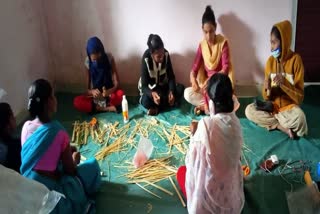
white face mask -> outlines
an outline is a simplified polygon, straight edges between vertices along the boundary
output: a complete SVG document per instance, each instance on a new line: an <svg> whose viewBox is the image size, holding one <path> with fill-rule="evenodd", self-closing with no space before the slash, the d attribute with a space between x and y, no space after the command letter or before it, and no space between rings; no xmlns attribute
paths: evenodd
<svg viewBox="0 0 320 214"><path fill-rule="evenodd" d="M213 118L215 114L214 104L212 100L210 98L209 103L209 109L210 117Z"/></svg>
<svg viewBox="0 0 320 214"><path fill-rule="evenodd" d="M276 49L271 51L272 56L276 59L280 56L281 52L281 48L279 47Z"/></svg>

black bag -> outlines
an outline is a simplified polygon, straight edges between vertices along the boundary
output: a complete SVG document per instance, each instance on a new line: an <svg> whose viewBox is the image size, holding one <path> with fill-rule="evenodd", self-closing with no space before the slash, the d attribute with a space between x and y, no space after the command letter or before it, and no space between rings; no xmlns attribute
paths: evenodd
<svg viewBox="0 0 320 214"><path fill-rule="evenodd" d="M254 100L254 104L257 110L265 111L271 113L273 112L274 108L273 103L270 101L263 101L256 99Z"/></svg>

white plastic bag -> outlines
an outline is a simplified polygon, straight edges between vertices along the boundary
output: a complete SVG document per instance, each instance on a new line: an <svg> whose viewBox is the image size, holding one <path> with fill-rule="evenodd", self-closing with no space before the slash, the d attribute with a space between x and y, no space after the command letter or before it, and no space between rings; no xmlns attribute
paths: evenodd
<svg viewBox="0 0 320 214"><path fill-rule="evenodd" d="M4 98L7 94L7 93L4 89L0 88L0 101L3 102Z"/></svg>
<svg viewBox="0 0 320 214"><path fill-rule="evenodd" d="M138 168L142 166L147 162L151 155L153 150L153 146L152 142L148 139L143 137L144 136L140 136L140 138L137 150L135 154L133 159L133 163L136 168Z"/></svg>
<svg viewBox="0 0 320 214"><path fill-rule="evenodd" d="M0 213L20 214L29 213L47 214L51 212L55 207L58 203L61 197L65 196L55 191L50 191L47 187L40 183L26 178L14 171L5 167L0 164L0 199Z"/></svg>

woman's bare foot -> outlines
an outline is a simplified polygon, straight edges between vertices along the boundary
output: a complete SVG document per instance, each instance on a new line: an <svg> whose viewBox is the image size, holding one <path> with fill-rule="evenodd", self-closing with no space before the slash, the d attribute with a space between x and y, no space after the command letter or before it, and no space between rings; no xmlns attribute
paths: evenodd
<svg viewBox="0 0 320 214"><path fill-rule="evenodd" d="M150 108L147 113L147 115L154 116L158 114L158 109L156 108Z"/></svg>
<svg viewBox="0 0 320 214"><path fill-rule="evenodd" d="M292 139L296 138L295 133L290 129L288 129L288 135L290 139Z"/></svg>
<svg viewBox="0 0 320 214"><path fill-rule="evenodd" d="M295 137L295 136L294 132L290 129L285 128L280 125L278 125L277 128L278 129L283 132L287 134L288 135L290 139L294 139Z"/></svg>
<svg viewBox="0 0 320 214"><path fill-rule="evenodd" d="M115 106L110 106L102 107L97 105L96 108L97 111L100 112L117 112L117 110Z"/></svg>
<svg viewBox="0 0 320 214"><path fill-rule="evenodd" d="M117 111L116 107L111 105L112 106L107 106L106 109L107 112L117 112Z"/></svg>

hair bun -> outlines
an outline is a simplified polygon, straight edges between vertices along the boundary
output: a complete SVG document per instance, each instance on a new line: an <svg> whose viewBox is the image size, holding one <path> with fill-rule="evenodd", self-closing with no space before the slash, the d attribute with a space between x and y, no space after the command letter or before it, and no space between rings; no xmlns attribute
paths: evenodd
<svg viewBox="0 0 320 214"><path fill-rule="evenodd" d="M28 109L30 113L31 117L43 116L43 115L46 111L47 106L46 105L48 100L52 95L53 90L50 84L47 80L43 79L39 79L35 81L34 81L30 87L29 86L28 95L29 99L28 100Z"/></svg>
<svg viewBox="0 0 320 214"><path fill-rule="evenodd" d="M162 40L160 36L156 34L150 34L148 38L148 40L147 44L150 51L152 53L156 50L163 48L164 48L164 45Z"/></svg>
<svg viewBox="0 0 320 214"><path fill-rule="evenodd" d="M205 11L207 13L211 13L212 12L213 14L213 11L211 7L211 5L207 5Z"/></svg>
<svg viewBox="0 0 320 214"><path fill-rule="evenodd" d="M216 25L216 22L214 12L211 7L210 5L207 5L204 13L202 17L202 24L208 23L212 23L210 24Z"/></svg>

